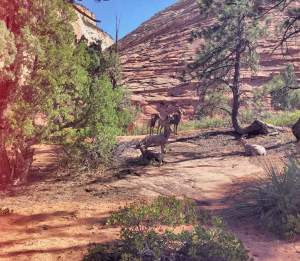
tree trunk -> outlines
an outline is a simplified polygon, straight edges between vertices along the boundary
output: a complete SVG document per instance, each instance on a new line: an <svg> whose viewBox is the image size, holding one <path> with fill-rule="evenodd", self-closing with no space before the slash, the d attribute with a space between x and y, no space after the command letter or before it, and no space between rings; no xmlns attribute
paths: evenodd
<svg viewBox="0 0 300 261"><path fill-rule="evenodd" d="M233 96L232 112L231 115L233 129L239 134L244 134L244 130L240 127L238 120L239 111L240 105L240 79L241 59L241 50L242 46L241 41L242 33L240 29L239 32L239 41L236 47L236 54L235 61L234 76L233 83L231 87L232 92ZM239 23L238 27L241 29Z"/></svg>
<svg viewBox="0 0 300 261"><path fill-rule="evenodd" d="M233 98L232 110L231 117L233 129L239 134L241 135L245 135L246 134L251 135L268 134L268 129L266 124L260 121L256 120L250 125L248 127L244 128L241 127L238 120L240 104L240 81L241 59L241 55L243 47L242 44L242 37L243 31L242 33L241 22L237 25L239 29L238 35L239 41L237 44L235 52L236 52L235 60L234 75L233 83L231 87Z"/></svg>

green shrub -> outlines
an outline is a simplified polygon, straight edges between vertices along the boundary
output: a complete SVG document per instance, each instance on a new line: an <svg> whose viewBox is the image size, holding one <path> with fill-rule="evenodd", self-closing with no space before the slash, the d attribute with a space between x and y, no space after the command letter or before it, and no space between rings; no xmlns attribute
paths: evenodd
<svg viewBox="0 0 300 261"><path fill-rule="evenodd" d="M251 109L244 109L243 111L242 109L239 115L239 120L241 124L250 124L253 120L253 119L257 117L256 111Z"/></svg>
<svg viewBox="0 0 300 261"><path fill-rule="evenodd" d="M299 118L300 116L300 110L289 112L291 111L283 111L275 113L272 114L265 118L265 122L276 126L287 126L291 127Z"/></svg>
<svg viewBox="0 0 300 261"><path fill-rule="evenodd" d="M197 124L198 128L202 129L211 128L225 127L230 126L230 119L228 117L220 118L215 118L205 117L207 118L200 119L198 123Z"/></svg>
<svg viewBox="0 0 300 261"><path fill-rule="evenodd" d="M285 110L289 110L300 109L300 94L299 85L297 82L297 77L295 73L293 65L289 64L285 69L285 70L278 75L274 76L263 88L264 96L269 95L271 96L272 106L276 109Z"/></svg>
<svg viewBox="0 0 300 261"><path fill-rule="evenodd" d="M140 231L141 229L144 231L148 231L161 226L170 226L174 227L179 225L188 224L195 224L200 213L197 213L197 209L194 202L188 199L179 200L174 197L164 197L160 196L151 203L150 204L140 203L139 204L135 203L129 206L122 209L118 212L114 214L112 214L108 221L108 225L120 225L121 227L128 228L133 231Z"/></svg>
<svg viewBox="0 0 300 261"><path fill-rule="evenodd" d="M236 238L232 233L226 231L225 227L221 220L216 218L212 221L213 225L211 228L205 228L202 226L196 226L194 230L190 233L184 233L181 235L183 238L182 242L184 242L183 246L185 246L180 250L185 254L183 255L189 258L183 260L196 261L200 260L211 261L219 261L223 260L234 261L249 260L247 253L241 241Z"/></svg>
<svg viewBox="0 0 300 261"><path fill-rule="evenodd" d="M235 215L241 218L257 218L262 226L283 238L288 238L300 232L300 164L297 160L291 159L283 170L270 166L266 168L265 177L257 179L257 181L251 184L248 184L246 189L242 192L241 199L238 199L234 207L234 215Z"/></svg>
<svg viewBox="0 0 300 261"><path fill-rule="evenodd" d="M177 260L194 261L198 260L215 261L240 261L249 260L247 253L242 244L234 235L226 231L222 223L218 218L211 221L206 213L197 209L194 202L187 199L179 200L174 197L159 197L150 204L133 204L112 215L108 221L108 225L116 225L121 226L120 244L115 246L113 251L109 247L99 246L95 246L89 250L89 254L85 257L85 261L101 260L142 261L149 260L153 261L172 260ZM182 229L177 234L175 228L181 225L189 225L194 225L193 230L189 231ZM211 222L209 228L207 228L210 220Z"/></svg>
<svg viewBox="0 0 300 261"><path fill-rule="evenodd" d="M198 120L196 120L184 122L183 123L179 125L179 130L187 131L188 130L202 129L215 128L222 127L226 127L230 126L230 121L229 117L220 118L216 117L205 117Z"/></svg>

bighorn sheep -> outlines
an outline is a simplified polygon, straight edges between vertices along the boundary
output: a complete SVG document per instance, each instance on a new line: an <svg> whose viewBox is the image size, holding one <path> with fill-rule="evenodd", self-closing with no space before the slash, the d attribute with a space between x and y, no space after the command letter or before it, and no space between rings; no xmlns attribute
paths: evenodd
<svg viewBox="0 0 300 261"><path fill-rule="evenodd" d="M164 129L168 124L170 127L170 119L171 119L170 115L168 115L164 118L159 117L158 122L157 130L157 134L160 134L163 128Z"/></svg>
<svg viewBox="0 0 300 261"><path fill-rule="evenodd" d="M150 128L149 132L151 136L153 133L154 128L156 123L159 118L160 118L158 114L152 114L150 119L149 122L149 130Z"/></svg>
<svg viewBox="0 0 300 261"><path fill-rule="evenodd" d="M245 152L246 155L249 156L265 156L267 154L266 150L263 146L255 144L250 144L245 140L247 139L242 138L239 140L242 145L243 145Z"/></svg>
<svg viewBox="0 0 300 261"><path fill-rule="evenodd" d="M167 123L164 128L164 133L162 134L153 135L145 137L142 141L139 142L138 146L145 146L143 147L147 150L148 147L153 146L160 146L161 148L161 153L165 153L165 147L168 140L170 136L171 132L170 124Z"/></svg>
<svg viewBox="0 0 300 261"><path fill-rule="evenodd" d="M183 112L182 111L180 108L177 108L176 112L173 114L172 115L170 118L170 122L171 126L173 123L174 127L174 134L177 135L178 131L177 133L179 123L180 123Z"/></svg>
<svg viewBox="0 0 300 261"><path fill-rule="evenodd" d="M155 152L153 151L147 150L144 145L140 144L139 144L135 147L138 149L140 149L142 156L142 158L148 162L155 161L159 163L159 166L163 164L164 160L164 154Z"/></svg>

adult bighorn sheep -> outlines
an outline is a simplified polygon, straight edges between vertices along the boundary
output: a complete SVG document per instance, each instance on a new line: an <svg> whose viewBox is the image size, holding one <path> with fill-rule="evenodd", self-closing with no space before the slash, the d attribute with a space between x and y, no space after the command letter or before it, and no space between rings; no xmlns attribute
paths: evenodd
<svg viewBox="0 0 300 261"><path fill-rule="evenodd" d="M159 121L160 117L159 114L151 114L151 117L149 121L149 131L150 135L152 135L155 127L155 125L158 119Z"/></svg>
<svg viewBox="0 0 300 261"><path fill-rule="evenodd" d="M171 118L170 115L168 115L164 118L161 118L161 116L158 120L157 133L158 134L160 134L163 129L168 125L170 128L170 122Z"/></svg>
<svg viewBox="0 0 300 261"><path fill-rule="evenodd" d="M178 126L181 120L183 112L180 108L177 108L176 112L171 115L170 120L170 124L172 125L173 123L174 127L174 134L177 135L178 131Z"/></svg>
<svg viewBox="0 0 300 261"><path fill-rule="evenodd" d="M161 148L161 153L165 153L165 147L167 143L171 133L170 123L166 123L164 127L164 132L161 134L152 135L145 137L142 141L141 140L137 146L145 146L143 147L147 150L148 147L153 146L160 146Z"/></svg>
<svg viewBox="0 0 300 261"><path fill-rule="evenodd" d="M244 147L245 153L248 156L263 156L267 155L266 149L262 146L261 145L253 144L248 143L246 139L242 138L239 140L242 146Z"/></svg>

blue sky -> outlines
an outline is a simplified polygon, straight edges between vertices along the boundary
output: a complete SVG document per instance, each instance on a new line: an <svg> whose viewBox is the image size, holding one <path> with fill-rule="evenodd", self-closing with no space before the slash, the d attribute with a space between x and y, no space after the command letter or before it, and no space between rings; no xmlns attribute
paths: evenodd
<svg viewBox="0 0 300 261"><path fill-rule="evenodd" d="M98 20L102 20L99 25L103 30L107 32L114 38L115 36L115 18L117 14L120 19L119 36L121 38L139 26L143 22L147 20L156 13L176 2L176 0L114 0L104 1L98 2L94 0L84 0L79 2L96 14Z"/></svg>

